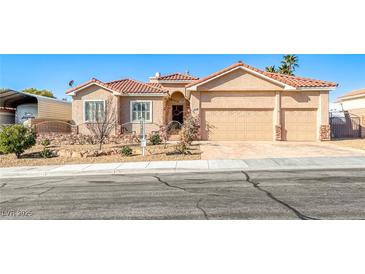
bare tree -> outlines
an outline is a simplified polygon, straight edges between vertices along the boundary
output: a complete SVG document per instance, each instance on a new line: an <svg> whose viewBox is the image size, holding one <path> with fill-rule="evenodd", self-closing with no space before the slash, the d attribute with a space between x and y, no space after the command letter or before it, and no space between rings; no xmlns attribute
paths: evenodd
<svg viewBox="0 0 365 274"><path fill-rule="evenodd" d="M96 108L96 107L91 110L91 116L95 118L93 122L88 122L86 125L88 129L96 139L96 140L99 145L99 149L102 150L102 145L105 139L110 135L112 131L115 127L117 122L117 114L115 110L115 107L111 98L105 101L104 106L102 110Z"/></svg>

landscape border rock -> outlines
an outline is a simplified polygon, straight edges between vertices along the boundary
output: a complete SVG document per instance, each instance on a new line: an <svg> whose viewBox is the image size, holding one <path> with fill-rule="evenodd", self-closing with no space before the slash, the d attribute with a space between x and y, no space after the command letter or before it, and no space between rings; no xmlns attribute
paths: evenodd
<svg viewBox="0 0 365 274"><path fill-rule="evenodd" d="M93 136L89 135L77 134L70 133L72 134L46 133L48 134L37 134L37 144L41 144L42 140L46 138L50 140L51 145L79 145L92 144L96 144L96 141ZM127 134L113 135L108 137L104 140L103 144L135 144L139 142L137 135L133 133L129 133Z"/></svg>
<svg viewBox="0 0 365 274"><path fill-rule="evenodd" d="M94 149L79 151L75 151L71 149L61 149L57 151L57 156L61 157L70 158L84 158L93 157L106 156L115 155L119 154L119 148L110 148L112 149L98 150L92 150Z"/></svg>

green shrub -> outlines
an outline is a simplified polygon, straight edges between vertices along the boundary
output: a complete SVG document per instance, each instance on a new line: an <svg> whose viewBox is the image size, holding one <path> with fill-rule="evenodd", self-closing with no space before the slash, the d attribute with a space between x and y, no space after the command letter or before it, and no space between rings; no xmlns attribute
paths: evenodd
<svg viewBox="0 0 365 274"><path fill-rule="evenodd" d="M124 156L131 156L133 152L131 147L127 146L123 146L120 151L120 153Z"/></svg>
<svg viewBox="0 0 365 274"><path fill-rule="evenodd" d="M158 145L162 143L162 140L159 133L154 133L150 135L149 140L152 145Z"/></svg>
<svg viewBox="0 0 365 274"><path fill-rule="evenodd" d="M6 154L13 153L15 154L17 158L20 158L20 155L27 149L31 147L36 144L36 136L34 132L30 129L22 125L12 125L10 126L3 126L0 130L0 151Z"/></svg>
<svg viewBox="0 0 365 274"><path fill-rule="evenodd" d="M41 143L42 146L47 147L50 145L50 140L47 138L46 138L42 140Z"/></svg>
<svg viewBox="0 0 365 274"><path fill-rule="evenodd" d="M44 158L48 158L52 157L52 153L51 150L50 150L46 147L44 147L40 153L40 155Z"/></svg>
<svg viewBox="0 0 365 274"><path fill-rule="evenodd" d="M50 140L47 138L46 138L41 141L41 145L43 146L42 152L41 150L40 155L44 158L50 158L52 155L51 149L50 151L48 147L50 144Z"/></svg>

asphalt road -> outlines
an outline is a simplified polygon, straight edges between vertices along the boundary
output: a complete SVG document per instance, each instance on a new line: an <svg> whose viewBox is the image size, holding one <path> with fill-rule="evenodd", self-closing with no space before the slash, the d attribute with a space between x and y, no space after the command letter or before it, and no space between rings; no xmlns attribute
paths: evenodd
<svg viewBox="0 0 365 274"><path fill-rule="evenodd" d="M306 220L317 219L365 219L365 170L307 171L221 172L173 174L127 175L82 176L69 177L9 179L0 179L0 219L302 219Z"/></svg>

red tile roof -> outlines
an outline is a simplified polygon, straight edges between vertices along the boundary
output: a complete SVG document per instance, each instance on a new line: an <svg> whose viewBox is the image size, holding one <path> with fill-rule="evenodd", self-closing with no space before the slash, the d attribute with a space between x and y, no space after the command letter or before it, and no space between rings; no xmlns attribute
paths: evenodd
<svg viewBox="0 0 365 274"><path fill-rule="evenodd" d="M136 80L130 79L125 79L117 80L105 83L97 79L93 78L92 79L67 91L66 90L66 95L72 92L80 89L92 83L94 83L111 90L123 94L135 93L144 94L163 93L167 93L167 90L164 90L162 87L153 85L141 82Z"/></svg>
<svg viewBox="0 0 365 274"><path fill-rule="evenodd" d="M365 89L362 89L358 90L352 91L348 93L347 93L342 96L338 97L339 99L343 99L355 96L361 95L365 95Z"/></svg>
<svg viewBox="0 0 365 274"><path fill-rule="evenodd" d="M185 80L183 81L190 80L198 80L199 78L193 76L188 74L178 73L174 73L172 74L166 75L158 77L157 79L160 80L165 80L174 81Z"/></svg>
<svg viewBox="0 0 365 274"><path fill-rule="evenodd" d="M123 80L118 80L106 83L110 89L111 89L124 94L133 93L167 93L167 91L159 87L147 84L136 80L130 79L121 79Z"/></svg>
<svg viewBox="0 0 365 274"><path fill-rule="evenodd" d="M190 87L200 83L204 82L222 74L235 68L239 67L243 67L251 70L261 74L275 80L287 85L294 87L336 87L338 84L331 82L306 78L295 76L291 76L283 74L266 72L241 62L237 62L237 63L225 68L206 77L202 78L187 85L186 87Z"/></svg>
<svg viewBox="0 0 365 274"><path fill-rule="evenodd" d="M149 82L145 84L150 85L151 85L151 86L163 89L165 88L159 83L149 83Z"/></svg>

